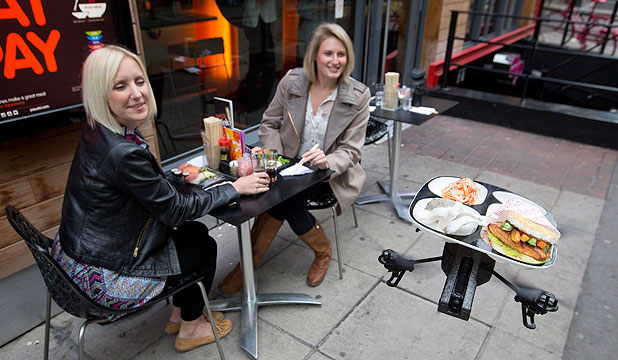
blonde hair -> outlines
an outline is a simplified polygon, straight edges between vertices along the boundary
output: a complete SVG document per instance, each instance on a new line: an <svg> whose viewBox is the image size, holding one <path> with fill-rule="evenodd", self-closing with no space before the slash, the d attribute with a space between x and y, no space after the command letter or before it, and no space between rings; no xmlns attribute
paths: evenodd
<svg viewBox="0 0 618 360"><path fill-rule="evenodd" d="M347 63L339 79L347 83L349 82L349 75L353 72L355 62L353 45L351 40L347 33L340 25L332 23L322 23L315 30L306 51L304 58L303 67L311 82L317 82L317 69L316 60L319 48L323 41L330 37L334 37L342 42L346 50Z"/></svg>
<svg viewBox="0 0 618 360"><path fill-rule="evenodd" d="M113 132L123 135L124 133L121 126L115 118L110 109L108 104L108 100L114 85L113 83L121 62L126 56L136 61L144 75L145 81L151 94L148 98L147 104L148 108L148 119L152 120L156 115L157 110L151 86L148 79L146 69L140 58L132 52L124 48L113 45L108 45L93 52L87 57L83 65L82 74L82 100L86 112L88 124L94 128L95 123L99 123Z"/></svg>

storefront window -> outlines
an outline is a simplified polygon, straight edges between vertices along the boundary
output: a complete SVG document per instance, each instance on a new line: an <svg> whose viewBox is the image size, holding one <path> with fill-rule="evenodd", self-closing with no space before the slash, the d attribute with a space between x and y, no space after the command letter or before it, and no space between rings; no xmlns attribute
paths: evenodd
<svg viewBox="0 0 618 360"><path fill-rule="evenodd" d="M143 47L150 77L159 111L156 123L160 152L162 160L201 146L200 132L203 117L214 116L214 97L222 97L233 101L235 126L250 133L259 126L263 112L274 94L277 83L289 69L302 65L302 59L314 27L323 22L336 22L341 25L353 36L353 1L344 1L343 18L335 19L335 1L318 0L300 1L266 0L184 0L180 1L162 0L138 0L138 7Z"/></svg>

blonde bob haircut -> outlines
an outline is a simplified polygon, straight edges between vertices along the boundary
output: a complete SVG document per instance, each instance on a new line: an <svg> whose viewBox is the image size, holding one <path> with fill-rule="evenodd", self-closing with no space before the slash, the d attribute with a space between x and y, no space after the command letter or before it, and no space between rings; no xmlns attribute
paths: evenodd
<svg viewBox="0 0 618 360"><path fill-rule="evenodd" d="M121 62L126 56L136 61L144 75L145 82L151 95L147 99L148 113L148 119L153 120L157 111L151 86L148 80L146 69L140 58L132 52L122 47L113 45L108 45L91 53L84 62L82 72L82 100L86 112L88 124L94 129L95 123L99 123L115 133L124 135L122 127L115 118L110 109L108 104L108 100L114 85L114 80Z"/></svg>
<svg viewBox="0 0 618 360"><path fill-rule="evenodd" d="M346 50L347 63L339 79L347 83L349 82L349 76L353 70L355 62L353 45L351 40L347 33L340 25L332 23L321 23L315 30L308 46L304 57L303 68L312 83L317 82L317 69L316 60L319 48L324 40L330 37L334 37L342 42Z"/></svg>

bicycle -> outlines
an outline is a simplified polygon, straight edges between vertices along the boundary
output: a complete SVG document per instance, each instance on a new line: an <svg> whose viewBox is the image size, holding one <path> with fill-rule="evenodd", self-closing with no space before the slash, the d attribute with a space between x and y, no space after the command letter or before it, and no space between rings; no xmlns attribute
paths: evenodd
<svg viewBox="0 0 618 360"><path fill-rule="evenodd" d="M611 55L615 54L617 46L618 33L618 29L617 25L613 25L613 19L606 15L595 12L598 4L607 2L604 0L592 0L592 6L589 12L585 13L581 13L575 6L575 0L570 0L565 10L551 10L547 19L553 31L558 31L562 30L563 35L559 45L563 46L575 38L579 44L582 50L589 52L600 46L603 51L608 41L612 46ZM553 26L556 22L559 25Z"/></svg>

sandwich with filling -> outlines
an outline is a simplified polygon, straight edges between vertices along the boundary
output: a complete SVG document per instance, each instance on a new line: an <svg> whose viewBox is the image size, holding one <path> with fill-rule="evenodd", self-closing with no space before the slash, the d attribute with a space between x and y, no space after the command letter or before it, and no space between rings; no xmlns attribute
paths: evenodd
<svg viewBox="0 0 618 360"><path fill-rule="evenodd" d="M538 264L547 261L551 256L554 247L560 237L560 233L554 229L548 227L537 223L522 216L512 211L507 211L505 220L501 222L494 222L489 224L487 228L487 241L494 250L527 263Z"/></svg>

